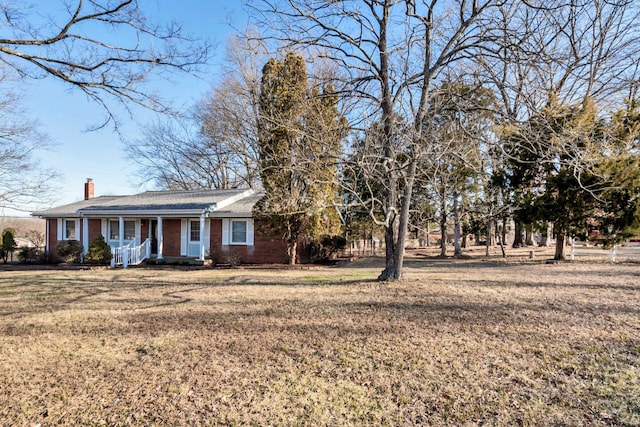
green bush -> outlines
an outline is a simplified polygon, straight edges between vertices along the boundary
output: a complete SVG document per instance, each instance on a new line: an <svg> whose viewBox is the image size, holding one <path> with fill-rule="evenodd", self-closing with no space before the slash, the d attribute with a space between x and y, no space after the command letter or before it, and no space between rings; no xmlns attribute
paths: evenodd
<svg viewBox="0 0 640 427"><path fill-rule="evenodd" d="M2 258L4 263L7 263L9 254L13 252L17 247L14 237L15 235L15 230L12 228L5 228L0 236L0 258Z"/></svg>
<svg viewBox="0 0 640 427"><path fill-rule="evenodd" d="M311 246L311 259L315 262L326 262L333 258L336 253L346 248L347 244L347 240L343 236L337 235L330 236L326 235L319 241L313 242Z"/></svg>
<svg viewBox="0 0 640 427"><path fill-rule="evenodd" d="M212 266L223 265L236 266L242 264L242 257L240 252L235 248L227 248L225 249L221 248L213 249L213 247L210 251L209 258L212 262Z"/></svg>
<svg viewBox="0 0 640 427"><path fill-rule="evenodd" d="M80 241L74 240L67 240L65 241L60 241L57 246L55 252L61 259L64 262L76 263L80 262L80 258L83 251L83 246Z"/></svg>
<svg viewBox="0 0 640 427"><path fill-rule="evenodd" d="M47 261L45 252L41 249L36 247L24 247L19 250L18 254L18 258L21 263L30 264L41 264Z"/></svg>
<svg viewBox="0 0 640 427"><path fill-rule="evenodd" d="M112 258L111 247L107 243L102 235L99 235L91 244L87 252L84 257L84 262L90 264L109 264Z"/></svg>

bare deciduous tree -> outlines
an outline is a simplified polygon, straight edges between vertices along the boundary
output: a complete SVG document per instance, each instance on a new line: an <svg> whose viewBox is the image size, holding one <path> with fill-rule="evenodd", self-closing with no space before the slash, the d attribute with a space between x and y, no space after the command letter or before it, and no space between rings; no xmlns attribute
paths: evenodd
<svg viewBox="0 0 640 427"><path fill-rule="evenodd" d="M545 123L532 129L527 122L534 117L539 121L541 111L552 103L574 105L595 102L599 110L604 112L622 101L622 95L637 79L637 63L640 56L639 33L637 25L640 9L636 1L584 1L533 3L523 8L510 1L500 8L492 30L496 35L493 49L484 51L474 56L485 82L494 89L500 101L502 118L500 125L504 136L518 132L522 143L502 145L503 167L509 168L509 164L515 165L522 177L527 168L545 170L552 174L569 171L580 180L580 176L593 169L600 161L602 153L607 151L607 141L602 138L585 143L585 138L568 129L557 129L550 137L542 138L541 128L553 129L557 124ZM516 227L514 246L523 245L521 220L530 215L518 202L526 198L527 205L544 191L544 177L538 174L536 179L525 183L507 169L506 176L511 175L511 199L516 202ZM556 226L556 258L563 258L564 229ZM594 189L583 188L586 193Z"/></svg>
<svg viewBox="0 0 640 427"><path fill-rule="evenodd" d="M43 2L33 5L19 1L11 0L0 3L0 59L3 73L9 73L19 79L55 79L71 89L78 90L103 108L106 116L94 126L98 128L111 124L118 129L117 106L131 113L132 106L139 106L159 112L167 112L170 108L146 85L153 76L162 77L172 72L196 73L210 59L211 45L186 34L178 23L156 24L144 14L138 0L66 0ZM33 150L44 148L44 137L36 131L36 123L18 115L12 96L5 96L0 107L3 115L1 137L6 142L0 145L0 206L23 207L35 201L43 203L54 172L39 168Z"/></svg>
<svg viewBox="0 0 640 427"><path fill-rule="evenodd" d="M167 71L193 72L208 61L211 51L209 43L202 43L193 37L184 33L180 24L173 22L162 25L154 23L143 12L137 0L71 0L29 6L22 2L13 1L3 2L0 6L0 20L2 27L0 34L0 58L5 65L16 70L21 77L34 79L53 78L81 91L104 108L106 119L100 126L117 123L113 106L115 102L126 108L133 103L158 111L167 111L166 105L144 85L151 75L157 75Z"/></svg>
<svg viewBox="0 0 640 427"><path fill-rule="evenodd" d="M50 197L50 188L57 174L53 171L41 167L37 157L37 152L42 150L50 144L47 138L37 130L37 122L27 118L29 112L22 108L19 95L9 90L3 90L0 97L0 209L7 208L14 210L20 210L35 203L44 204ZM0 87L9 88L12 84L11 80L7 74L0 74Z"/></svg>
<svg viewBox="0 0 640 427"><path fill-rule="evenodd" d="M288 45L306 47L317 51L340 66L345 77L343 93L359 98L363 105L361 110L353 113L350 118L354 120L356 114L364 114L364 127L380 124L378 165L369 170L384 171L383 178L375 184L379 191L378 208L370 209L374 220L385 228L386 267L379 277L380 281L401 278L408 221L418 162L430 152L430 140L424 131L433 88L441 74L455 63L465 60L473 47L484 43L484 34L477 25L501 2L492 0L455 2L434 0L429 2L385 0L327 2L314 0L263 1L253 7L263 16L267 16L272 27L276 28L275 38ZM402 139L406 145L397 145L397 116L401 116L411 132Z"/></svg>
<svg viewBox="0 0 640 427"><path fill-rule="evenodd" d="M201 188L224 189L235 187L260 189L257 142L258 138L258 104L260 72L266 50L255 36L249 37L232 36L228 42L226 66L222 68L225 77L214 83L209 93L195 105L191 114L158 121L145 127L143 138L128 145L130 156L140 164L141 178L145 181L153 180L160 188L177 189Z"/></svg>

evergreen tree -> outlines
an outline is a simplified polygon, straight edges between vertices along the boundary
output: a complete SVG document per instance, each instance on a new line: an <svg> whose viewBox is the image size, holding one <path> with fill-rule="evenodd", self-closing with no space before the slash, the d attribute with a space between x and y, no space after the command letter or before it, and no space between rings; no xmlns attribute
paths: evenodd
<svg viewBox="0 0 640 427"><path fill-rule="evenodd" d="M2 232L0 242L0 256L3 260L4 263L7 263L9 256L17 247L15 240L15 229L11 228L5 228Z"/></svg>
<svg viewBox="0 0 640 427"><path fill-rule="evenodd" d="M626 102L626 107L614 113L612 117L610 133L611 137L608 153L596 170L606 184L605 188L600 197L603 202L603 207L596 213L593 226L605 235L615 233L615 237L610 235L609 240L624 240L631 237L640 235L640 99L634 97Z"/></svg>
<svg viewBox="0 0 640 427"><path fill-rule="evenodd" d="M111 249L104 237L101 233L91 244L87 252L84 256L84 262L90 264L108 264L112 258L112 254Z"/></svg>
<svg viewBox="0 0 640 427"><path fill-rule="evenodd" d="M482 168L482 147L488 132L494 121L492 114L493 94L480 85L468 83L462 80L444 82L433 96L429 112L430 120L425 121L425 134L438 143L425 163L420 177L428 180L439 203L439 218L441 237L441 256L446 256L447 228L450 217L453 221L454 247L454 256L461 256L462 225L469 201L469 193L473 191L477 184L477 178Z"/></svg>
<svg viewBox="0 0 640 427"><path fill-rule="evenodd" d="M270 231L283 237L287 246L289 262L294 265L297 260L297 245L300 238L318 239L323 236L337 234L340 224L337 208L337 162L342 140L346 134L345 119L339 114L337 106L338 99L330 85L308 89L308 78L304 59L297 54L288 53L283 60L270 59L263 69L259 101L259 156L261 165L261 180L266 195L256 204L255 213L258 218L267 219Z"/></svg>
<svg viewBox="0 0 640 427"><path fill-rule="evenodd" d="M588 98L579 105L569 106L561 103L556 95L552 93L547 104L520 129L509 136L510 143L516 156L511 163L509 178L516 209L514 215L516 223L531 224L537 221L549 221L553 223L556 242L555 259L564 259L565 237L586 234L589 222L600 207L597 195L602 191L603 183L593 171L593 162L601 146L603 135L602 123L597 117L597 112L593 101Z"/></svg>

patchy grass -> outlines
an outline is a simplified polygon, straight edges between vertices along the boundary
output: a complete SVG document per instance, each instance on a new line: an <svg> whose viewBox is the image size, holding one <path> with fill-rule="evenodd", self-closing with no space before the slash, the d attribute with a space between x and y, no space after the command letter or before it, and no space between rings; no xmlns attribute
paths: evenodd
<svg viewBox="0 0 640 427"><path fill-rule="evenodd" d="M639 265L509 263L475 260L423 260L410 258L404 281L386 284L375 282L381 261L370 259L340 267L320 267L309 270L243 269L209 270L145 269L82 271L0 271L0 425L13 425L292 425L640 425L640 269Z"/></svg>

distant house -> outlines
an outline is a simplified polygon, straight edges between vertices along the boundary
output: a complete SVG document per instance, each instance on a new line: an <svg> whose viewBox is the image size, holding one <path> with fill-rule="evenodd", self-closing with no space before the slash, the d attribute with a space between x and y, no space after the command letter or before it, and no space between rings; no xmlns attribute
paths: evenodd
<svg viewBox="0 0 640 427"><path fill-rule="evenodd" d="M27 238L19 237L15 237L14 239L16 244L16 248L20 249L23 248L32 248L36 247L36 245L31 239Z"/></svg>
<svg viewBox="0 0 640 427"><path fill-rule="evenodd" d="M150 191L127 196L108 196L94 197L94 183L89 179L85 184L85 200L31 214L46 220L46 250L51 251L63 240L77 240L81 242L86 252L96 236L103 235L107 243L111 246L115 264L137 264L146 258L165 259L187 259L203 261L212 254L221 255L232 254L244 263L286 263L286 246L282 240L260 233L252 216L253 205L262 197L251 190L236 189L230 190L158 191Z"/></svg>

